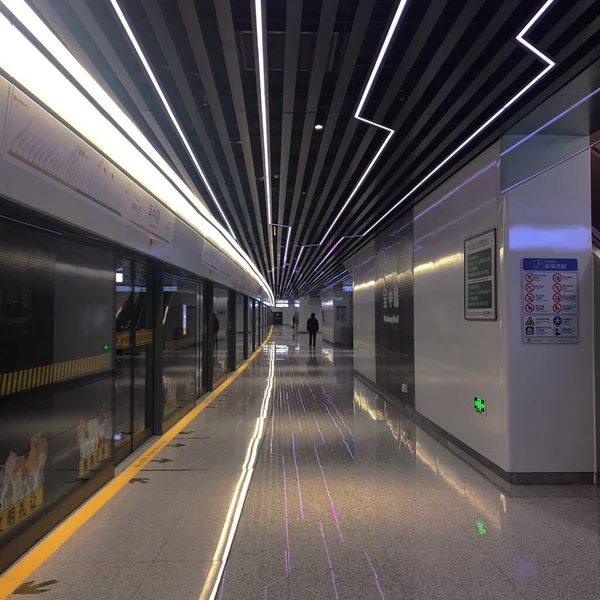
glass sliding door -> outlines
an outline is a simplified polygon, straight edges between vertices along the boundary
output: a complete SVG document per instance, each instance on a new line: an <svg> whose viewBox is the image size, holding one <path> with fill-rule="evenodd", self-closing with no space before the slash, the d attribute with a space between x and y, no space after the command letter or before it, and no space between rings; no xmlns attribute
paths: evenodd
<svg viewBox="0 0 600 600"><path fill-rule="evenodd" d="M151 436L153 423L152 386L153 364L153 319L154 313L152 309L153 299L146 262L134 260L133 302L134 308L133 328L134 332L133 387L133 446L134 450Z"/></svg>
<svg viewBox="0 0 600 600"><path fill-rule="evenodd" d="M254 300L254 349L256 350L260 345L260 304L258 300Z"/></svg>
<svg viewBox="0 0 600 600"><path fill-rule="evenodd" d="M198 282L197 305L197 316L196 320L197 334L196 332L197 344L196 371L196 398L199 398L206 390L206 375L203 370L204 364L204 340L206 329L204 310L204 286L202 282Z"/></svg>
<svg viewBox="0 0 600 600"><path fill-rule="evenodd" d="M229 290L214 284L213 299L213 338L212 342L213 362L213 387L215 387L221 379L225 377L228 371L228 335L229 323L228 304Z"/></svg>
<svg viewBox="0 0 600 600"><path fill-rule="evenodd" d="M133 360L132 327L133 299L133 282L132 261L128 258L118 257L116 268L116 305L115 378L115 450L119 451L127 446L127 451L123 454L128 454L131 449L132 419L131 409Z"/></svg>
<svg viewBox="0 0 600 600"><path fill-rule="evenodd" d="M110 248L81 243L85 236L61 235L59 226L56 233L35 215L15 210L0 198L0 573L57 523L58 516L48 511L65 502L75 506L112 476L112 461L114 365L114 255ZM19 538L26 531L28 538Z"/></svg>
<svg viewBox="0 0 600 600"><path fill-rule="evenodd" d="M236 317L235 321L236 329L235 337L236 341L235 348L235 361L236 365L240 365L245 360L244 349L244 341L245 337L244 326L244 317L246 309L245 296L240 293L236 293L236 299L235 303L236 307Z"/></svg>
<svg viewBox="0 0 600 600"><path fill-rule="evenodd" d="M253 314L252 310L253 304L253 299L246 297L247 323L246 337L247 339L247 350L249 356L253 351Z"/></svg>
<svg viewBox="0 0 600 600"><path fill-rule="evenodd" d="M153 304L152 283L145 262L120 255L117 259L116 274L116 329L115 352L116 361L115 402L115 443L116 461L121 460L148 439L152 433L153 425L152 385L153 367Z"/></svg>
<svg viewBox="0 0 600 600"><path fill-rule="evenodd" d="M202 389L201 352L201 332L202 312L199 303L200 293L199 284L196 280L171 273L165 272L163 280L163 395L163 420L169 423L176 420L185 412L195 405L195 401L200 394Z"/></svg>

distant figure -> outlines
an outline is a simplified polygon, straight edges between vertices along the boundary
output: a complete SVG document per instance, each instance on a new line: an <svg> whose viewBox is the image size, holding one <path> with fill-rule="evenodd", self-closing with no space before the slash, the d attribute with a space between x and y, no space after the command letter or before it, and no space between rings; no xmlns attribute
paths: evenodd
<svg viewBox="0 0 600 600"><path fill-rule="evenodd" d="M297 319L296 314L294 314L292 320L292 325L294 331L296 327L296 321Z"/></svg>
<svg viewBox="0 0 600 600"><path fill-rule="evenodd" d="M220 326L219 321L215 313L213 313L213 336L215 349L218 345L218 334Z"/></svg>
<svg viewBox="0 0 600 600"><path fill-rule="evenodd" d="M311 317L307 320L307 324L306 328L309 333L309 347L316 347L316 335L319 330L319 322L315 317L315 313L311 313Z"/></svg>

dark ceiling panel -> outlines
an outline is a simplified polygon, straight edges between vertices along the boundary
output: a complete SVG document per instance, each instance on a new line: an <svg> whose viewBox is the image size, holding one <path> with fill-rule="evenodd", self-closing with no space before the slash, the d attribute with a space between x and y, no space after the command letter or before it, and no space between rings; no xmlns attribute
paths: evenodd
<svg viewBox="0 0 600 600"><path fill-rule="evenodd" d="M360 181L388 134L382 128L355 119L356 109L400 0L261 0L265 24L267 97L273 220L279 227L267 223L258 73L256 69L257 37L253 0L117 0L122 7L201 164L211 188L240 240L269 281L274 275L276 295L292 297L339 276L345 278L342 256L366 243L373 234L345 239L331 255L331 249L343 236L359 236L389 210L543 68L541 61L515 41L516 35L543 5L544 0L409 0L360 116L395 132L373 169ZM32 0L75 54L99 76L115 98L167 160L201 194L218 219L219 215L118 20L109 0ZM528 39L558 63L554 69L411 196L390 216L394 219L486 147L529 111L600 56L600 3L596 0L554 0L529 33Z"/></svg>

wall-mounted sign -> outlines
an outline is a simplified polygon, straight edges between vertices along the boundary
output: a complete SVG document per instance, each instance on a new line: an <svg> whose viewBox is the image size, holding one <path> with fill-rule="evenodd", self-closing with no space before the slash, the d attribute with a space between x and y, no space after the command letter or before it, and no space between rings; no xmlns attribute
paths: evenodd
<svg viewBox="0 0 600 600"><path fill-rule="evenodd" d="M523 258L522 263L522 342L527 343L548 343L569 344L578 343L578 259L569 258Z"/></svg>
<svg viewBox="0 0 600 600"><path fill-rule="evenodd" d="M496 271L495 248L495 228L477 236L464 241L464 288L465 320L476 320L491 321L496 320L497 313L496 308Z"/></svg>

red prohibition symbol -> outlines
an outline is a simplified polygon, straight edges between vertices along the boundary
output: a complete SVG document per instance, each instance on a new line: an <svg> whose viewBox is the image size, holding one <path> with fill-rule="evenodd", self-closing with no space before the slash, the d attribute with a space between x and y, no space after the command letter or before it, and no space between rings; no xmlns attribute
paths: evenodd
<svg viewBox="0 0 600 600"><path fill-rule="evenodd" d="M562 279L562 275L559 273L555 273L553 276L553 280L556 282L560 282Z"/></svg>

